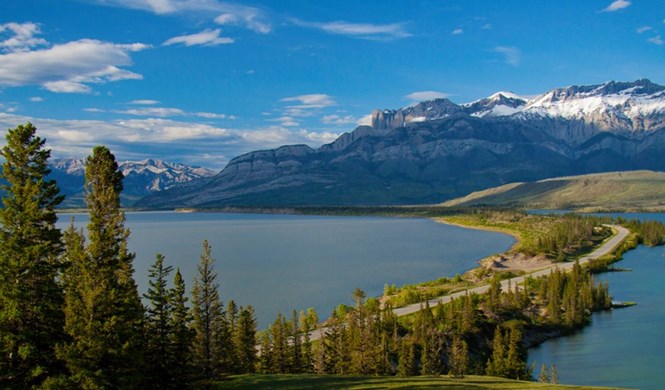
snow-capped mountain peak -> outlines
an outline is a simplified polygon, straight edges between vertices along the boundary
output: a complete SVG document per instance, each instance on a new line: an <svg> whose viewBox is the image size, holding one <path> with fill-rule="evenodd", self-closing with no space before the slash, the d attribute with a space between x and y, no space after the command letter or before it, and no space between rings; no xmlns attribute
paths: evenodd
<svg viewBox="0 0 665 390"><path fill-rule="evenodd" d="M665 87L653 83L646 79L642 79L631 83L610 81L599 85L585 86L573 86L555 89L539 96L528 102L521 112L527 117L531 115L555 117L561 117L567 119L574 119L597 124L599 128L635 131L646 130L662 127L664 120L661 115L665 113Z"/></svg>
<svg viewBox="0 0 665 390"><path fill-rule="evenodd" d="M499 91L488 97L469 103L463 104L466 113L478 117L505 116L514 114L521 111L527 102L527 100L511 92Z"/></svg>

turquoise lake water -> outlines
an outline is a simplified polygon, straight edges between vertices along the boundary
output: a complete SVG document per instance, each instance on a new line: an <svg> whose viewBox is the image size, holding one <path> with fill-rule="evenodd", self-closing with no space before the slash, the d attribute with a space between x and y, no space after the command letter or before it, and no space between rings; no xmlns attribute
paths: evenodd
<svg viewBox="0 0 665 390"><path fill-rule="evenodd" d="M592 324L573 335L550 340L538 347L529 350L529 361L536 363L535 375L539 373L541 364L556 364L560 383L585 385L612 386L645 389L665 389L665 289L665 247L651 248L640 246L624 254L624 259L615 266L633 270L630 272L616 272L597 275L595 279L609 282L610 292L615 300L638 302L637 306L597 313L592 316ZM628 213L620 215L626 218L653 219L665 222L665 214L650 214Z"/></svg>
<svg viewBox="0 0 665 390"><path fill-rule="evenodd" d="M386 283L399 285L420 282L461 273L477 266L478 259L506 250L514 243L514 239L507 235L443 225L427 219L369 217L337 217L204 213L143 212L127 214L126 226L131 229L129 248L136 253L135 277L142 293L147 287L147 271L158 252L164 255L167 263L180 268L189 290L192 283L200 256L202 242L206 239L210 242L218 271L221 297L225 303L232 299L241 305L253 305L256 311L259 327L264 328L273 321L278 311L290 317L291 311L314 307L322 319L327 318L334 307L341 303L352 304L352 292L356 287L365 290L368 296L380 296ZM88 219L86 214L73 214L78 226L85 226ZM64 228L72 215L61 215L59 226Z"/></svg>

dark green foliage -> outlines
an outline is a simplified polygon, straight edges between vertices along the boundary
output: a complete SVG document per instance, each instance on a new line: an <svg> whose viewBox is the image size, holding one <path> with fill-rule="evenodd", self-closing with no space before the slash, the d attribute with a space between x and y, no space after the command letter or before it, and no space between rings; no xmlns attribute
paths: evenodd
<svg viewBox="0 0 665 390"><path fill-rule="evenodd" d="M173 287L170 291L170 298L172 312L170 318L170 328L171 332L170 336L171 348L175 352L174 356L177 364L171 368L171 376L177 388L183 388L189 383L192 377L191 354L191 350L194 334L193 330L190 326L192 321L192 316L187 306L186 287L179 269L176 269L176 273L173 282Z"/></svg>
<svg viewBox="0 0 665 390"><path fill-rule="evenodd" d="M235 367L237 372L242 373L254 373L256 362L256 320L254 316L254 310L251 305L246 308L241 308L237 323L233 332L233 339L236 361Z"/></svg>
<svg viewBox="0 0 665 390"><path fill-rule="evenodd" d="M219 297L216 271L214 269L214 260L211 255L211 248L207 241L204 241L198 271L192 292L192 305L194 338L192 352L192 363L197 374L203 379L211 379L222 373L224 358L223 352L228 346L222 344L229 341L226 337L228 325L225 316L222 304Z"/></svg>
<svg viewBox="0 0 665 390"><path fill-rule="evenodd" d="M640 242L648 246L656 246L665 244L665 226L662 222L645 220L644 221L634 220L629 220L627 221L621 218L617 218L617 223L638 234Z"/></svg>
<svg viewBox="0 0 665 390"><path fill-rule="evenodd" d="M55 356L55 345L63 340L64 317L62 313L63 293L58 281L62 266L59 255L62 250L61 233L54 225L57 219L55 208L63 199L55 182L47 179L50 150L44 149L44 140L36 136L36 127L28 123L9 130L6 136L7 144L0 153L5 160L2 166L2 178L7 182L1 187L5 194L2 200L3 206L0 210L0 387L27 387L41 383L48 376L57 374L60 370L60 363Z"/></svg>
<svg viewBox="0 0 665 390"><path fill-rule="evenodd" d="M167 288L167 279L173 268L165 265L163 256L158 254L149 272L149 290L144 296L149 302L146 312L145 334L146 338L146 372L147 382L153 387L163 389L171 388L175 389L180 388L187 384L190 377L189 366L190 362L188 352L191 341L191 333L188 328L189 318L184 304L186 299L184 295L185 287L179 272L175 276L173 289Z"/></svg>
<svg viewBox="0 0 665 390"><path fill-rule="evenodd" d="M100 146L93 148L93 153L86 161L86 195L90 216L88 228L89 242L86 247L82 232L77 232L72 225L65 235L66 257L70 265L65 277L66 288L65 311L66 320L65 329L70 339L59 348L59 356L65 359L73 381L83 388L116 387L130 388L140 386L143 370L143 310L133 277L133 254L127 251L127 239L130 231L124 228L125 215L120 209L119 194L122 189L122 175L118 168L115 158L107 148Z"/></svg>

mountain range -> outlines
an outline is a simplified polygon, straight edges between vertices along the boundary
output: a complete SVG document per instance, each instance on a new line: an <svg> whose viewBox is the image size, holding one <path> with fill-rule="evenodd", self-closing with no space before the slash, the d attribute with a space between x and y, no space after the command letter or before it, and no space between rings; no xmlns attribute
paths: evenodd
<svg viewBox="0 0 665 390"><path fill-rule="evenodd" d="M233 159L221 172L206 180L187 186L152 193L137 202L138 206L160 208L185 207L336 205L418 204L437 203L465 195L471 192L508 183L534 181L554 177L591 173L642 169L661 170L665 167L665 88L646 79L630 82L608 82L597 85L558 88L528 99L508 92L499 92L487 98L461 105L446 99L438 99L395 110L376 110L371 113L371 126L360 126L330 143L314 149L304 145L293 145L248 153Z"/></svg>
<svg viewBox="0 0 665 390"><path fill-rule="evenodd" d="M190 182L214 176L216 172L205 168L188 166L183 164L148 159L141 161L129 161L119 162L119 169L125 177L123 182L124 188L121 197L122 204L126 206L132 206L135 202L151 193L166 190L178 186L182 186ZM63 207L75 208L84 207L84 187L85 159L53 159L49 165L51 171L50 178L55 179L66 198Z"/></svg>

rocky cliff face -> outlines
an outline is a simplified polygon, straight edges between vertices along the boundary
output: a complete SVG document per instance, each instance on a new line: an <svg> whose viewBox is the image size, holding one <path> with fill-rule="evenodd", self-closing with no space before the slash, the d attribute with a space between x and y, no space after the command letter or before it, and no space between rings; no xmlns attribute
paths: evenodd
<svg viewBox="0 0 665 390"><path fill-rule="evenodd" d="M249 205L258 206L377 204L406 204L438 202L481 189L517 181L530 181L558 176L609 171L640 169L664 170L665 164L665 88L643 79L632 83L609 82L601 85L568 87L554 90L529 100L504 92L464 105L457 105L447 99L438 99L402 109L373 111L372 126L362 126L317 149L301 145L249 153L232 160L222 172L203 184L153 193L137 204L152 207Z"/></svg>

